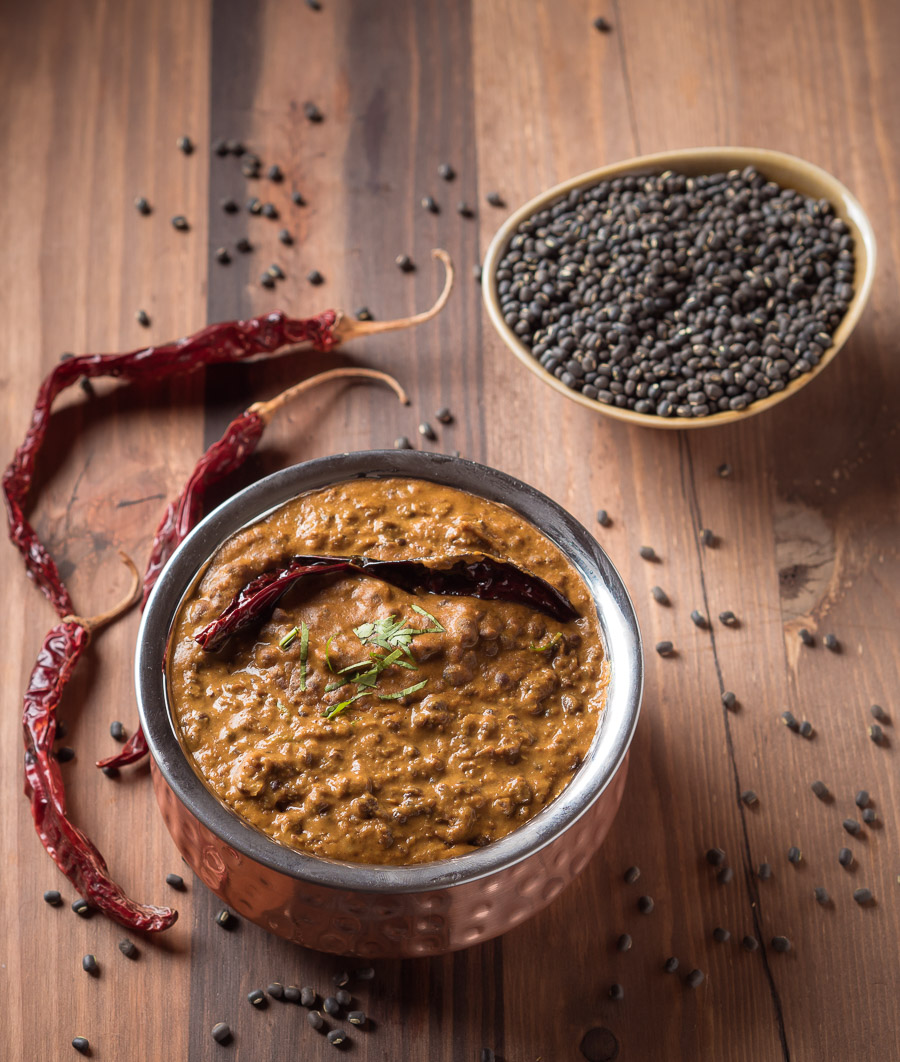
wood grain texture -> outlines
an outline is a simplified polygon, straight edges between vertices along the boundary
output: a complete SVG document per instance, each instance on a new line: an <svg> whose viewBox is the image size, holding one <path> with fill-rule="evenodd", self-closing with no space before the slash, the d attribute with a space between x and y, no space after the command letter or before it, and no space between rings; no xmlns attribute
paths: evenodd
<svg viewBox="0 0 900 1062"><path fill-rule="evenodd" d="M149 338L133 319L140 306L152 316L149 339L171 338L206 323L281 306L299 315L331 306L394 317L430 303L441 282L427 252L444 245L457 262L458 288L442 317L418 330L360 342L331 357L291 356L141 393L115 388L61 400L40 478L36 519L83 611L106 607L123 586L115 546L143 561L163 504L237 410L328 364L366 364L394 371L414 397L409 410L369 385L321 390L277 419L254 461L222 493L295 460L390 444L446 403L458 416L431 447L484 461L535 484L593 528L632 590L648 649L646 695L622 811L606 843L584 874L548 910L498 941L435 961L383 962L360 996L376 1027L353 1038L352 1057L407 1062L472 1062L486 1046L507 1062L577 1062L583 1032L604 1025L618 1038L621 1058L753 1062L900 1058L900 1029L893 1017L900 940L897 737L900 482L898 320L900 109L894 71L900 42L900 8L890 2L622 0L603 11L583 1L324 0L319 13L293 0L212 0L193 4L46 0L28 7L6 3L0 67L0 136L4 161L0 447L7 457L21 436L35 387L63 350L128 350ZM511 208L569 175L641 152L711 144L752 144L797 153L829 169L857 194L877 227L880 259L871 308L836 363L793 400L752 422L687 438L602 421L525 374L488 326L470 272L505 213L484 202L497 189ZM0 930L0 1019L5 1055L16 1060L71 1058L71 1036L88 1035L96 1059L333 1058L332 1050L290 1005L253 1012L243 994L272 980L327 988L341 960L297 949L248 924L229 934L212 923L219 901L195 880L178 900L182 920L165 939L143 942L137 964L117 953L118 927L46 907L39 896L62 880L38 844L21 791L20 693L51 615L5 545L3 618L0 859L6 917ZM110 749L109 720L135 721L130 665L136 615L99 637L62 709L78 759L66 769L73 809L127 888L152 903L173 899L161 880L180 863L155 809L145 766L110 782L91 763ZM238 160L210 155L214 138L236 137L285 171L284 183L242 178ZM840 828L858 788L870 789L882 825L852 840ZM255 195L278 206L280 220L224 214L219 200ZM878 748L865 735L873 700L892 713L888 747ZM669 954L707 974L695 991L661 969ZM725 848L736 878L720 886L703 854L712 844ZM811 742L789 733L778 720L787 707L816 727ZM213 252L245 234L256 250L219 266ZM235 1027L235 1043L222 1050L208 1032L221 1019ZM288 274L272 294L258 280L271 261ZM850 895L859 884L873 888L877 905L859 909ZM820 777L833 789L834 803L817 802L808 785ZM79 969L86 950L102 964L97 982ZM674 640L678 655L662 660L651 648L662 637ZM199 145L189 158L174 149L183 132ZM319 126L302 116L307 99L326 114ZM845 842L857 857L849 873L836 860ZM187 213L192 231L176 234L167 219ZM787 956L771 952L773 934L793 940ZM131 206L139 193L155 205L148 219ZM404 275L392 263L403 252L419 268ZM753 955L739 947L748 932L765 944ZM712 618L705 632L689 621L694 607ZM699 546L701 527L716 531L717 548ZM615 24L609 35L590 26L600 12ZM821 883L834 901L822 909L811 895ZM614 938L627 930L635 947L618 954ZM725 608L741 617L735 630L715 618ZM639 545L654 545L660 564L640 560ZM816 633L815 649L800 646L799 626ZM626 887L621 873L636 862L642 878ZM656 583L670 595L669 609L649 597ZM640 894L655 897L652 915L636 911ZM820 645L827 631L840 638L838 655ZM458 171L453 183L436 176L443 160ZM760 794L752 809L737 800L746 787ZM613 526L596 528L596 508L609 510ZM722 708L723 690L737 693L738 711ZM423 195L439 200L438 216L421 210ZM607 999L612 981L625 985L624 1001ZM717 924L732 931L729 943L711 941ZM775 868L770 882L754 876L763 860ZM804 853L796 869L785 858L793 843ZM327 278L317 289L304 278L314 268ZM476 208L474 220L456 214L461 200Z"/></svg>

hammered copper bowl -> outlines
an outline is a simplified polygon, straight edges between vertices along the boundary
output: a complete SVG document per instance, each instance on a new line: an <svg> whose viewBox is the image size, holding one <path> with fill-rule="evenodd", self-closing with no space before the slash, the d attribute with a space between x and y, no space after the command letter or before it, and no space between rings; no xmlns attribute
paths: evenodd
<svg viewBox="0 0 900 1062"><path fill-rule="evenodd" d="M506 932L551 902L586 866L606 836L622 799L629 747L638 718L642 688L641 640L634 609L619 575L595 540L572 516L536 490L500 472L471 462L434 453L370 451L310 461L268 476L227 501L197 526L167 564L146 607L138 636L135 677L141 721L151 749L154 789L166 824L178 848L198 877L236 912L281 936L317 950L362 957L435 955L472 945ZM382 867L320 859L283 847L238 817L208 789L183 750L169 710L163 659L171 626L181 601L219 545L233 533L301 493L362 476L397 476L431 480L511 506L557 544L579 571L593 595L611 668L607 703L586 760L561 796L511 834L472 853L426 864Z"/></svg>

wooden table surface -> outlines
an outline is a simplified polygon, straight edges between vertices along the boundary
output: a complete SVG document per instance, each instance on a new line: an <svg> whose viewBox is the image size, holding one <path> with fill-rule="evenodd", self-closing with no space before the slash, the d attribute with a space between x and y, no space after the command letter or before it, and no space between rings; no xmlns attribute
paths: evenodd
<svg viewBox="0 0 900 1062"><path fill-rule="evenodd" d="M458 264L458 285L443 316L418 330L360 342L332 356L296 356L139 390L107 386L61 399L40 471L35 519L84 613L105 609L125 586L116 546L143 562L164 504L236 410L330 364L372 366L395 372L414 398L406 410L375 386L332 386L295 405L273 425L258 456L228 490L300 459L390 444L446 403L458 418L425 448L459 452L534 483L592 528L631 588L647 645L671 637L677 656L648 655L646 693L623 806L607 842L582 876L545 912L501 939L442 959L377 963L377 979L359 994L377 1028L355 1036L351 1057L406 1062L472 1062L485 1047L507 1062L574 1062L587 1029L610 1029L622 1060L885 1061L900 1058L896 999L900 934L898 737L879 748L866 735L872 701L900 719L898 652L898 433L900 210L900 6L890 0L603 0L323 0L320 12L297 0L37 0L4 5L0 91L2 122L0 432L4 462L23 434L37 384L64 351L121 351L278 306L300 315L333 306L397 317L431 302L440 284L427 251L443 245ZM519 366L489 327L471 271L506 212L485 204L494 189L513 207L567 176L642 152L712 144L764 145L810 158L844 180L870 212L881 246L872 304L838 361L792 401L735 427L688 434L629 429L566 401ZM131 667L137 612L98 638L61 708L77 758L65 768L72 811L135 897L178 904L181 920L130 964L114 947L123 930L99 917L83 922L68 909L74 894L38 844L22 792L20 695L52 613L4 544L0 844L4 917L0 926L0 1056L26 1060L72 1058L71 1037L88 1036L96 1059L327 1059L335 1056L294 1006L253 1012L244 993L271 980L326 986L341 960L298 949L247 923L229 935L212 923L218 900L195 879L177 896L162 881L182 864L157 812L145 764L110 781L91 764L112 750L110 720L136 725ZM286 173L283 184L243 179L237 161L210 153L215 137L239 138ZM870 789L880 823L853 840L840 828L859 788ZM255 194L277 203L282 222L222 212L220 199ZM661 971L667 955L707 973L699 990ZM703 854L712 845L724 847L736 877L720 886ZM697 630L688 615L735 610L741 626ZM247 234L256 250L222 267L213 251ZM778 720L785 708L815 725L812 741L791 734ZM272 260L288 275L272 293L257 280ZM209 1036L216 1020L233 1025L235 1043L222 1049ZM86 951L102 964L98 980L80 971ZM68 902L52 910L40 895L58 886ZM821 804L809 787L821 777L835 801ZM859 908L851 893L865 884L877 901ZM405 275L392 262L409 252L420 268ZM305 100L322 107L321 125L303 118ZM718 548L698 546L700 528L715 530ZM856 854L851 871L837 865L843 843ZM639 545L653 544L662 563L640 560ZM655 897L652 915L637 913L638 894ZM752 955L738 943L749 932L764 942ZM651 585L664 586L672 607L653 603ZM187 157L174 144L184 132L198 145ZM788 955L770 948L776 933L793 941ZM724 689L737 692L739 711L723 710ZM168 218L183 212L191 231L176 233ZM458 172L452 184L436 177L443 160ZM817 906L813 886L826 886L833 904ZM461 199L478 207L471 221L456 214ZM276 242L282 223L296 236L291 248ZM815 632L816 648L801 647L799 627ZM613 944L625 930L635 942L624 955ZM821 647L826 631L839 637L839 654ZM137 194L154 204L149 218L134 209ZM748 787L760 796L752 809L736 799ZM622 883L629 864L642 868L637 885ZM599 13L614 25L607 35L591 27ZM601 506L613 517L607 530L593 522ZM439 215L421 209L423 195L436 196ZM763 860L775 868L769 882L754 875ZM612 981L623 983L624 1001L607 998ZM712 942L714 926L730 929L730 942ZM315 267L326 279L317 289L304 278ZM139 307L151 315L149 332L134 320ZM795 843L804 855L796 868L785 855Z"/></svg>

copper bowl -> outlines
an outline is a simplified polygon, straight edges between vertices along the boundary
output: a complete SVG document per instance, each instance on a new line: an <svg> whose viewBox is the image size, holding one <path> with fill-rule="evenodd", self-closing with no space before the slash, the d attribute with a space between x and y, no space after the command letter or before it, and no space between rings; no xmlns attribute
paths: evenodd
<svg viewBox="0 0 900 1062"><path fill-rule="evenodd" d="M479 943L509 930L551 902L588 863L609 830L621 800L627 767L627 755L639 714L643 677L641 642L635 611L620 577L597 542L571 515L538 491L498 471L464 460L428 452L369 451L315 460L288 468L253 484L217 508L187 537L164 569L144 613L137 641L135 672L140 718L151 749L154 789L166 824L179 850L199 878L236 912L281 936L317 950L364 957L436 955ZM235 532L302 493L361 476L429 479L512 507L559 546L583 577L595 601L611 672L606 706L585 762L560 796L511 834L475 852L423 865L375 866L316 858L281 846L236 815L208 789L182 747L169 709L163 659L170 628L181 602L218 546Z"/></svg>

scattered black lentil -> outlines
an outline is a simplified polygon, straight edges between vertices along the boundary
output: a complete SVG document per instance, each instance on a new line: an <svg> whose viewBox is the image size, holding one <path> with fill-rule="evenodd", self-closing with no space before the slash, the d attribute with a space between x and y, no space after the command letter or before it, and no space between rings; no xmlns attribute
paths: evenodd
<svg viewBox="0 0 900 1062"><path fill-rule="evenodd" d="M641 913L648 914L652 912L655 906L652 897L645 895L638 898L637 905L638 909Z"/></svg>
<svg viewBox="0 0 900 1062"><path fill-rule="evenodd" d="M247 237L243 237L237 241L235 246L238 252L243 253L248 253L252 251L252 245Z"/></svg>
<svg viewBox="0 0 900 1062"><path fill-rule="evenodd" d="M82 963L83 970L90 975L95 977L99 975L100 969L96 959L93 954L88 953L83 956Z"/></svg>
<svg viewBox="0 0 900 1062"><path fill-rule="evenodd" d="M708 864L715 867L721 866L725 862L726 854L721 848L715 847L707 850L705 857Z"/></svg>
<svg viewBox="0 0 900 1062"><path fill-rule="evenodd" d="M298 206L302 206L306 205L306 201L303 195L298 191L296 190L292 192L291 198L293 203Z"/></svg>
<svg viewBox="0 0 900 1062"><path fill-rule="evenodd" d="M717 473L721 478L729 478L732 474L732 466L727 462L718 466Z"/></svg>
<svg viewBox="0 0 900 1062"><path fill-rule="evenodd" d="M830 633L824 636L823 643L826 648L834 652L839 651L840 645L835 635Z"/></svg>
<svg viewBox="0 0 900 1062"><path fill-rule="evenodd" d="M852 818L845 818L842 824L845 831L855 836L860 832L861 827L858 821Z"/></svg>
<svg viewBox="0 0 900 1062"><path fill-rule="evenodd" d="M222 929L231 929L237 925L237 918L232 912L227 909L222 909L215 915L215 921Z"/></svg>
<svg viewBox="0 0 900 1062"><path fill-rule="evenodd" d="M700 969L694 969L686 976L685 983L689 986L687 987L695 988L699 987L705 979L705 974Z"/></svg>
<svg viewBox="0 0 900 1062"><path fill-rule="evenodd" d="M217 139L212 146L212 150L214 154L220 157L226 156L229 152L228 142L222 139Z"/></svg>
<svg viewBox="0 0 900 1062"><path fill-rule="evenodd" d="M347 1038L346 1034L342 1029L336 1028L329 1031L326 1035L327 1042L333 1046L338 1046L343 1044Z"/></svg>
<svg viewBox="0 0 900 1062"><path fill-rule="evenodd" d="M216 249L215 255L218 262L225 265L230 264L231 260L231 257L226 247L223 246Z"/></svg>
<svg viewBox="0 0 900 1062"><path fill-rule="evenodd" d="M739 625L739 621L734 612L727 610L719 614L719 619L722 624L731 627L735 627Z"/></svg>
<svg viewBox="0 0 900 1062"><path fill-rule="evenodd" d="M370 308L364 306L356 310L354 315L358 321L369 321L373 320L373 315L369 309Z"/></svg>
<svg viewBox="0 0 900 1062"><path fill-rule="evenodd" d="M257 1008L264 1008L267 1004L267 1000L264 992L260 989L254 989L247 994L248 1003Z"/></svg>
<svg viewBox="0 0 900 1062"><path fill-rule="evenodd" d="M603 527L609 527L612 522L607 511L604 509L599 509L596 514L597 523Z"/></svg>
<svg viewBox="0 0 900 1062"><path fill-rule="evenodd" d="M266 990L267 994L272 998L278 1000L283 1000L284 996L284 986L278 982L274 982L267 985Z"/></svg>
<svg viewBox="0 0 900 1062"><path fill-rule="evenodd" d="M633 945L632 937L628 933L623 933L618 938L616 942L616 947L619 952L625 952L631 949Z"/></svg>
<svg viewBox="0 0 900 1062"><path fill-rule="evenodd" d="M375 968L370 966L368 967L359 968L354 971L354 977L358 980L373 980L375 976Z"/></svg>
<svg viewBox="0 0 900 1062"><path fill-rule="evenodd" d="M284 1001L292 1003L299 1003L301 998L301 991L299 987L295 985L290 985L284 987Z"/></svg>
<svg viewBox="0 0 900 1062"><path fill-rule="evenodd" d="M743 937L742 942L742 946L746 951L751 952L757 951L759 947L759 943L756 937L748 934Z"/></svg>
<svg viewBox="0 0 900 1062"><path fill-rule="evenodd" d="M404 450L413 448L409 438L405 436L401 436L394 440L394 448Z"/></svg>
<svg viewBox="0 0 900 1062"><path fill-rule="evenodd" d="M664 590L658 586L651 587L651 594L654 600L659 604L666 606L670 605L670 599Z"/></svg>
<svg viewBox="0 0 900 1062"><path fill-rule="evenodd" d="M145 197L141 196L135 199L134 202L135 207L140 214L146 216L150 214L152 209L148 200Z"/></svg>
<svg viewBox="0 0 900 1062"><path fill-rule="evenodd" d="M426 196L421 199L421 204L424 210L435 214L439 213L439 207L433 196Z"/></svg>
<svg viewBox="0 0 900 1062"><path fill-rule="evenodd" d="M721 694L721 699L723 706L730 710L736 707L737 700L736 695L731 691L726 691Z"/></svg>
<svg viewBox="0 0 900 1062"><path fill-rule="evenodd" d="M285 274L281 267L277 263L273 263L267 268L267 273L274 279L285 279Z"/></svg>
<svg viewBox="0 0 900 1062"><path fill-rule="evenodd" d="M352 1001L351 993L345 988L341 987L335 993L334 997L340 1006L344 1007L349 1006Z"/></svg>
<svg viewBox="0 0 900 1062"><path fill-rule="evenodd" d="M831 796L830 791L825 783L819 780L817 780L812 783L811 788L817 798L823 801L828 801Z"/></svg>
<svg viewBox="0 0 900 1062"><path fill-rule="evenodd" d="M246 208L248 212L254 215L259 215L262 210L262 201L257 197L251 197L246 204Z"/></svg>
<svg viewBox="0 0 900 1062"><path fill-rule="evenodd" d="M798 846L791 846L788 851L787 856L788 860L793 864L799 864L802 860L802 853Z"/></svg>
<svg viewBox="0 0 900 1062"><path fill-rule="evenodd" d="M575 189L518 225L495 276L502 313L541 365L568 386L599 402L653 415L688 418L741 409L780 390L820 362L853 295L854 256L848 229L825 200L815 201L769 181L751 167L695 177L676 173L626 176Z"/></svg>
<svg viewBox="0 0 900 1062"><path fill-rule="evenodd" d="M183 215L172 216L171 223L174 228L179 231L188 231L190 227L186 217Z"/></svg>
<svg viewBox="0 0 900 1062"><path fill-rule="evenodd" d="M263 287L270 289L275 287L275 280L268 272L261 274L260 283Z"/></svg>
<svg viewBox="0 0 900 1062"><path fill-rule="evenodd" d="M672 641L668 640L664 640L657 643L655 647L657 652L660 656L667 657L674 654L674 645Z"/></svg>
<svg viewBox="0 0 900 1062"><path fill-rule="evenodd" d="M57 749L55 754L58 762L63 763L69 762L75 757L75 751L72 747L64 746L64 747Z"/></svg>
<svg viewBox="0 0 900 1062"><path fill-rule="evenodd" d="M863 906L871 904L874 899L873 893L867 887L862 887L855 890L853 894L853 898L857 904Z"/></svg>
<svg viewBox="0 0 900 1062"><path fill-rule="evenodd" d="M608 21L608 20L602 17L598 17L593 20L594 28L603 33L608 33L612 31L612 26Z"/></svg>
<svg viewBox="0 0 900 1062"><path fill-rule="evenodd" d="M489 205L496 207L501 207L505 206L505 203L498 191L493 191L487 194L486 199Z"/></svg>
<svg viewBox="0 0 900 1062"><path fill-rule="evenodd" d="M814 638L807 628L801 628L798 633L803 644L808 647L812 647L814 644Z"/></svg>
<svg viewBox="0 0 900 1062"><path fill-rule="evenodd" d="M870 802L870 793L866 790L858 790L854 799L856 806L862 809L867 807Z"/></svg>
<svg viewBox="0 0 900 1062"><path fill-rule="evenodd" d="M281 243L286 246L289 246L293 244L293 237L289 230L283 227L278 234L278 238Z"/></svg>
<svg viewBox="0 0 900 1062"><path fill-rule="evenodd" d="M323 121L324 115L316 104L311 101L304 102L304 116L311 122L318 123Z"/></svg>
<svg viewBox="0 0 900 1062"><path fill-rule="evenodd" d="M409 255L405 254L400 254L395 259L395 266L403 272L411 272L415 270L415 265Z"/></svg>
<svg viewBox="0 0 900 1062"><path fill-rule="evenodd" d="M144 309L139 309L135 315L137 322L143 327L149 327L151 323L150 317Z"/></svg>
<svg viewBox="0 0 900 1062"><path fill-rule="evenodd" d="M306 0L307 7L314 11L318 12L322 10L322 6L319 0Z"/></svg>
<svg viewBox="0 0 900 1062"><path fill-rule="evenodd" d="M496 1062L495 1052L491 1048L483 1047L480 1052L480 1062ZM610 1055L607 1057L611 1058L615 1056Z"/></svg>
<svg viewBox="0 0 900 1062"><path fill-rule="evenodd" d="M767 862L763 862L758 866L757 875L760 880L769 880L772 876L772 866Z"/></svg>
<svg viewBox="0 0 900 1062"><path fill-rule="evenodd" d="M74 912L81 917L85 918L89 918L93 915L93 910L84 898L79 898L72 902L71 907Z"/></svg>
<svg viewBox="0 0 900 1062"><path fill-rule="evenodd" d="M670 957L664 962L663 967L664 971L668 973L674 973L678 970L679 964L679 960L675 957Z"/></svg>
<svg viewBox="0 0 900 1062"><path fill-rule="evenodd" d="M719 884L727 884L732 881L734 874L733 869L729 866L725 866L720 869L717 874L717 880Z"/></svg>
<svg viewBox="0 0 900 1062"><path fill-rule="evenodd" d="M88 1038L77 1036L72 1039L72 1045L74 1049L83 1055L89 1055L90 1051L90 1044Z"/></svg>
<svg viewBox="0 0 900 1062"><path fill-rule="evenodd" d="M457 212L461 217L468 218L474 217L474 210L468 202L464 201L459 201L456 208Z"/></svg>
<svg viewBox="0 0 900 1062"><path fill-rule="evenodd" d="M219 1022L214 1025L211 1031L212 1038L219 1044L226 1044L231 1040L232 1034L230 1027L227 1023Z"/></svg>
<svg viewBox="0 0 900 1062"><path fill-rule="evenodd" d="M127 958L132 959L136 959L140 953L134 942L127 938L123 938L118 942L117 946L121 953Z"/></svg>
<svg viewBox="0 0 900 1062"><path fill-rule="evenodd" d="M729 930L721 927L716 927L713 931L712 937L716 942L723 943L730 940L731 934Z"/></svg>
<svg viewBox="0 0 900 1062"><path fill-rule="evenodd" d="M166 884L179 891L184 890L185 886L183 877L177 874L171 873L166 875L165 880Z"/></svg>
<svg viewBox="0 0 900 1062"><path fill-rule="evenodd" d="M305 986L300 988L300 1002L302 1006L309 1008L314 1007L317 1001L317 993L311 987Z"/></svg>
<svg viewBox="0 0 900 1062"><path fill-rule="evenodd" d="M324 1019L319 1011L315 1010L310 1010L307 1015L308 1022L312 1028L318 1031L322 1030L326 1024Z"/></svg>
<svg viewBox="0 0 900 1062"><path fill-rule="evenodd" d="M852 866L854 859L852 850L846 847L842 847L839 851L838 856L838 860L840 865L846 868L848 868Z"/></svg>
<svg viewBox="0 0 900 1062"><path fill-rule="evenodd" d="M278 164L272 164L267 171L266 176L269 180L277 183L283 181L283 172Z"/></svg>
<svg viewBox="0 0 900 1062"><path fill-rule="evenodd" d="M238 157L242 156L245 152L245 146L239 141L231 139L225 142L227 153L232 154Z"/></svg>
<svg viewBox="0 0 900 1062"><path fill-rule="evenodd" d="M825 888L821 886L814 887L814 897L817 903L821 905L827 905L830 900L829 894Z"/></svg>
<svg viewBox="0 0 900 1062"><path fill-rule="evenodd" d="M641 558L647 561L653 562L660 561L653 547L649 546L641 546L639 550L639 554Z"/></svg>
<svg viewBox="0 0 900 1062"><path fill-rule="evenodd" d="M315 286L321 285L324 281L323 275L317 270L312 270L307 275L307 279L309 283Z"/></svg>
<svg viewBox="0 0 900 1062"><path fill-rule="evenodd" d="M438 176L442 179L448 181L453 180L457 174L449 163L441 163L438 168Z"/></svg>
<svg viewBox="0 0 900 1062"><path fill-rule="evenodd" d="M626 884L634 884L640 877L640 869L636 866L633 865L626 869L624 873L623 878Z"/></svg>
<svg viewBox="0 0 900 1062"><path fill-rule="evenodd" d="M782 712L781 720L786 727L794 732L798 732L800 728L799 724L792 712L788 711Z"/></svg>
<svg viewBox="0 0 900 1062"><path fill-rule="evenodd" d="M442 424L446 425L453 422L453 415L449 407L443 406L435 414L435 418Z"/></svg>
<svg viewBox="0 0 900 1062"><path fill-rule="evenodd" d="M366 1023L366 1016L364 1012L356 1010L358 1011L350 1011L347 1015L347 1021L352 1024L358 1027L363 1027Z"/></svg>
<svg viewBox="0 0 900 1062"><path fill-rule="evenodd" d="M691 612L690 617L693 623L699 628L704 629L709 625L706 617L703 613L696 609Z"/></svg>
<svg viewBox="0 0 900 1062"><path fill-rule="evenodd" d="M118 778L120 773L118 768L112 765L108 765L101 768L101 772L105 777L114 778Z"/></svg>
<svg viewBox="0 0 900 1062"><path fill-rule="evenodd" d="M608 995L610 999L618 1001L624 999L624 987L619 983L612 983L608 990Z"/></svg>
<svg viewBox="0 0 900 1062"><path fill-rule="evenodd" d="M740 798L743 803L748 806L755 806L758 802L758 796L755 791L748 789L740 793Z"/></svg>
<svg viewBox="0 0 900 1062"><path fill-rule="evenodd" d="M341 1010L340 1005L335 997L326 997L323 1002L322 1009L326 1014L333 1016L339 1015Z"/></svg>
<svg viewBox="0 0 900 1062"><path fill-rule="evenodd" d="M243 160L241 164L241 171L244 177L251 179L258 179L260 175L261 160L254 155L248 155Z"/></svg>
<svg viewBox="0 0 900 1062"><path fill-rule="evenodd" d="M62 901L61 893L57 890L48 890L43 893L43 898L46 903L51 906L60 906Z"/></svg>
<svg viewBox="0 0 900 1062"><path fill-rule="evenodd" d="M875 823L877 819L877 814L874 808L865 808L862 813L863 820L867 825L871 825Z"/></svg>
<svg viewBox="0 0 900 1062"><path fill-rule="evenodd" d="M879 745L884 742L884 734L882 729L876 722L868 727L868 733L870 738L874 743Z"/></svg>
<svg viewBox="0 0 900 1062"><path fill-rule="evenodd" d="M871 715L879 722L887 722L888 718L887 714L881 705L873 704L870 708Z"/></svg>
<svg viewBox="0 0 900 1062"><path fill-rule="evenodd" d="M273 203L267 203L263 205L261 213L265 217L269 219L277 219L279 216L278 210Z"/></svg>
<svg viewBox="0 0 900 1062"><path fill-rule="evenodd" d="M125 741L127 736L125 728L121 721L116 720L111 722L109 730L112 738L117 741L121 742Z"/></svg>
<svg viewBox="0 0 900 1062"><path fill-rule="evenodd" d="M784 936L779 936L772 937L771 945L774 950L779 953L785 953L791 950L792 945L790 940Z"/></svg>
<svg viewBox="0 0 900 1062"><path fill-rule="evenodd" d="M808 739L813 736L813 729L812 724L805 719L800 725L797 732L803 737Z"/></svg>
<svg viewBox="0 0 900 1062"><path fill-rule="evenodd" d="M186 155L190 155L194 149L193 141L187 136L181 136L177 142L177 148Z"/></svg>
<svg viewBox="0 0 900 1062"><path fill-rule="evenodd" d="M713 548L717 545L717 541L716 537L710 529L706 528L701 531L700 540L702 545L706 547Z"/></svg>

